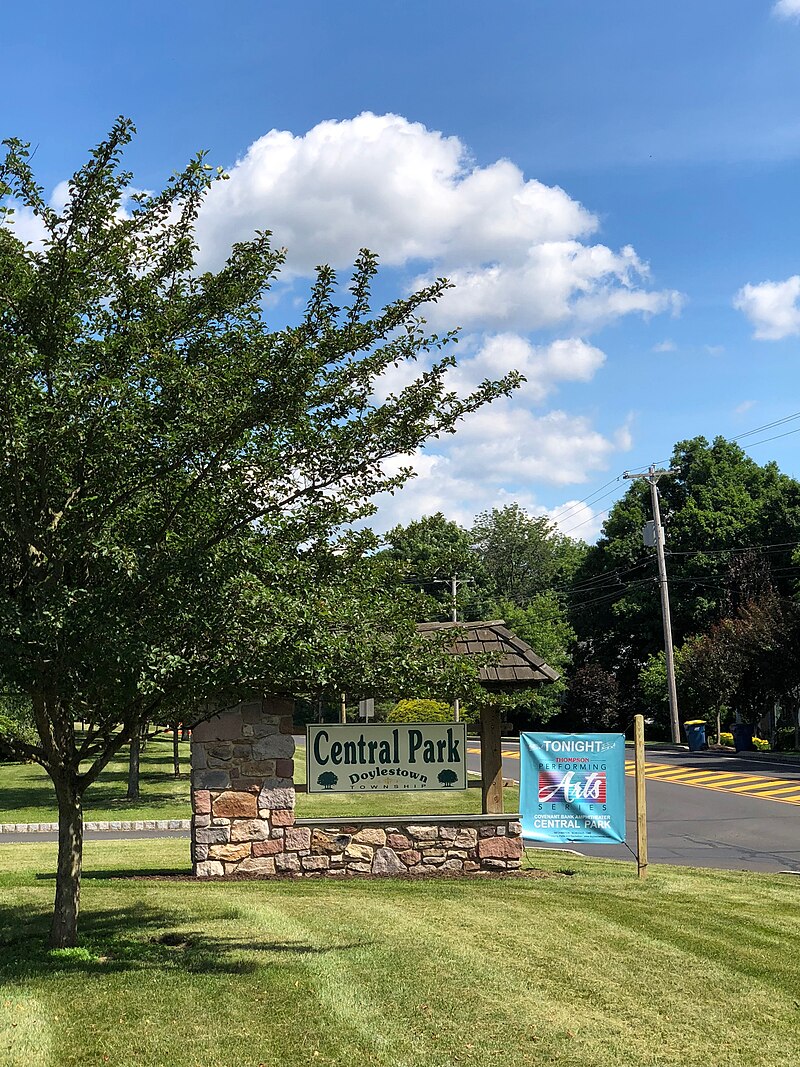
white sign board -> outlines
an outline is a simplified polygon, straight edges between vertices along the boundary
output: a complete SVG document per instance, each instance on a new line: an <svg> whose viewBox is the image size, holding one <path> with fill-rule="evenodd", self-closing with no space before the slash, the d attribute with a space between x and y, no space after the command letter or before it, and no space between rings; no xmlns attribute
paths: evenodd
<svg viewBox="0 0 800 1067"><path fill-rule="evenodd" d="M466 724L454 723L355 725L307 725L307 788L310 793L335 792L373 792L452 789L467 789L466 752Z"/></svg>

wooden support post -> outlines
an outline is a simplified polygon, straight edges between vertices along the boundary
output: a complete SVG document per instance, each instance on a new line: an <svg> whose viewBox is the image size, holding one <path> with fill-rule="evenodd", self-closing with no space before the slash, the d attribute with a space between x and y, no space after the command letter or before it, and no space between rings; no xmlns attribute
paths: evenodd
<svg viewBox="0 0 800 1067"><path fill-rule="evenodd" d="M641 879L646 878L648 863L645 768L644 723L644 717L640 714L634 716L636 812L637 822L637 875Z"/></svg>
<svg viewBox="0 0 800 1067"><path fill-rule="evenodd" d="M481 711L481 763L482 785L482 810L484 814L503 814L503 790L501 728L501 719L499 710L485 706Z"/></svg>
<svg viewBox="0 0 800 1067"><path fill-rule="evenodd" d="M346 696L345 692L341 692L340 697L340 723L345 724L347 723L346 702Z"/></svg>

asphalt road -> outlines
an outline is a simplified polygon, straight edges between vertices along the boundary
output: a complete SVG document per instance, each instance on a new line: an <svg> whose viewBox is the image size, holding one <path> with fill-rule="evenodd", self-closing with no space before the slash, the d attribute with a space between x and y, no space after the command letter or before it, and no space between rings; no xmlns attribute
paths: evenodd
<svg viewBox="0 0 800 1067"><path fill-rule="evenodd" d="M660 747L647 749L646 762L657 773L686 772L686 783L647 778L649 862L729 869L800 872L800 805L784 800L727 791L719 786L731 780L735 788L760 790L773 783L777 792L784 797L800 796L800 763L766 756L744 754L738 756L708 752L690 753L683 747ZM575 845L580 854L632 860L631 852L623 845ZM633 849L636 841L634 779L626 775L627 840ZM505 778L519 781L519 747L516 741L503 743ZM469 743L469 768L479 769L479 744ZM736 784L733 774L739 774L742 785ZM796 781L798 788L796 794L789 786ZM711 772L699 777L689 772Z"/></svg>

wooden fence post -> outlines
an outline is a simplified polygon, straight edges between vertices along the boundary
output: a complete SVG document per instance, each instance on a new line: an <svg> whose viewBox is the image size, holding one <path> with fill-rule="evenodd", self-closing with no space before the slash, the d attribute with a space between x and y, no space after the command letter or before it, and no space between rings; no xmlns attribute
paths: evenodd
<svg viewBox="0 0 800 1067"><path fill-rule="evenodd" d="M646 799L645 768L644 717L638 713L634 718L636 807L637 827L637 875L641 879L646 878L648 862Z"/></svg>

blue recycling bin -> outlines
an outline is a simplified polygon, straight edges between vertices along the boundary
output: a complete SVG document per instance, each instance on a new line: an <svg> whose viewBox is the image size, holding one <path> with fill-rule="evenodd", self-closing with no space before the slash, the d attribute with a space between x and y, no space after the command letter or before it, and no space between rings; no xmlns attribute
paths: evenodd
<svg viewBox="0 0 800 1067"><path fill-rule="evenodd" d="M693 752L702 750L707 748L706 735L706 724L704 720L694 720L692 721L684 722L689 750Z"/></svg>
<svg viewBox="0 0 800 1067"><path fill-rule="evenodd" d="M734 747L737 752L744 751L755 751L755 746L753 743L753 729L751 723L732 723L731 730L734 741Z"/></svg>

